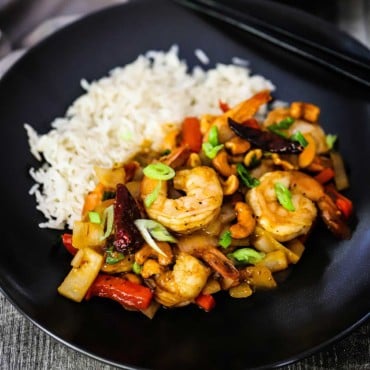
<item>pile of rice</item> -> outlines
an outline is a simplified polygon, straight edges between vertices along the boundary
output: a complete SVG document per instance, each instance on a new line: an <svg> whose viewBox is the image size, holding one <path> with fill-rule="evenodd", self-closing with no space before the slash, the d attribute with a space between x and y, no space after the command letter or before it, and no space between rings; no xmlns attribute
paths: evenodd
<svg viewBox="0 0 370 370"><path fill-rule="evenodd" d="M141 149L145 141L149 140L153 149L159 149L162 141L167 130L180 125L183 118L187 116L199 116L206 113L220 114L219 99L232 106L264 89L274 90L273 84L262 76L252 75L250 71L243 63L226 65L218 64L215 68L206 70L199 65L190 71L185 61L179 59L179 48L175 45L167 51L149 51L126 66L113 69L108 75L96 81L89 82L83 79L80 84L86 92L72 103L64 117L57 118L50 123L52 128L46 135L39 135L28 123L24 125L27 133L31 152L41 163L40 168L31 168L30 173L35 182L29 193L36 197L37 208L45 217L46 221L40 224L39 227L57 229L72 228L74 221L80 219L84 196L96 186L96 179L93 166L111 167L116 163L128 160ZM209 63L206 54L196 50L200 63Z"/></svg>

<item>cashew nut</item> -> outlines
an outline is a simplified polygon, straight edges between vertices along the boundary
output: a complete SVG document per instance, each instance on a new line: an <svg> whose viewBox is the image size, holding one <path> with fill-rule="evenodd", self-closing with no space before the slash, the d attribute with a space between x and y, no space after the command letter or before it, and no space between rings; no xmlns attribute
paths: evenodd
<svg viewBox="0 0 370 370"><path fill-rule="evenodd" d="M144 264L141 271L141 276L145 279L150 277L150 276L159 274L163 272L163 268L158 262L153 259L148 259Z"/></svg>
<svg viewBox="0 0 370 370"><path fill-rule="evenodd" d="M246 152L250 149L251 145L248 141L244 140L237 136L235 136L229 140L225 143L225 147L234 155L242 154Z"/></svg>
<svg viewBox="0 0 370 370"><path fill-rule="evenodd" d="M285 170L291 170L296 169L298 168L291 163L285 160L282 160L277 153L272 153L272 155L271 157L273 161L274 165L279 166L280 166Z"/></svg>
<svg viewBox="0 0 370 370"><path fill-rule="evenodd" d="M236 166L234 165L230 165L228 161L228 156L226 151L225 150L221 150L212 161L212 163L215 169L222 175L226 177L228 177L234 174L236 174Z"/></svg>
<svg viewBox="0 0 370 370"><path fill-rule="evenodd" d="M248 167L252 165L254 161L257 161L261 159L263 154L263 153L261 149L255 149L250 151L245 155L244 160L245 161L243 161L246 167Z"/></svg>
<svg viewBox="0 0 370 370"><path fill-rule="evenodd" d="M199 154L195 153L191 153L188 159L187 163L187 167L193 168L197 167L201 165L201 160Z"/></svg>
<svg viewBox="0 0 370 370"><path fill-rule="evenodd" d="M235 205L235 210L237 218L237 223L230 227L231 237L235 239L240 239L245 238L251 234L255 227L256 222L253 216L252 211L250 207L247 203L243 202L237 202Z"/></svg>
<svg viewBox="0 0 370 370"><path fill-rule="evenodd" d="M135 253L135 262L139 264L140 265L144 265L145 262L150 258L156 258L158 261L160 265L164 266L168 265L172 263L173 257L172 250L169 244L165 242L157 242L157 243L160 248L164 253L166 256L160 254L147 244L144 244L144 245L139 251Z"/></svg>
<svg viewBox="0 0 370 370"><path fill-rule="evenodd" d="M225 180L220 180L224 196L225 195L230 195L235 193L239 186L239 180L237 176L235 175L231 175Z"/></svg>

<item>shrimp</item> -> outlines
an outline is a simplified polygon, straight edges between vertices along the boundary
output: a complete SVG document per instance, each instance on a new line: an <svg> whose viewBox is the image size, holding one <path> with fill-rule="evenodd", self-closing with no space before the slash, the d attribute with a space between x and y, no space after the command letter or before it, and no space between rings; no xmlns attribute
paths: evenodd
<svg viewBox="0 0 370 370"><path fill-rule="evenodd" d="M216 125L218 132L218 138L221 143L225 142L232 138L235 135L228 125L228 118L230 118L237 122L243 122L252 117L256 114L261 106L271 100L270 92L268 90L264 90L254 95L250 98L243 101L229 110L223 114L215 118L210 126ZM204 135L204 140L208 140L208 134Z"/></svg>
<svg viewBox="0 0 370 370"><path fill-rule="evenodd" d="M172 270L167 271L155 277L156 288L154 293L157 301L167 307L177 307L186 305L192 302L201 292L206 283L211 271L211 270L195 257L183 252L180 252L177 257L176 262Z"/></svg>
<svg viewBox="0 0 370 370"><path fill-rule="evenodd" d="M288 138L299 131L302 135L309 134L311 135L316 145L316 153L320 154L324 153L328 151L328 147L326 141L326 136L324 131L319 124L315 123L308 122L301 118L299 119L295 119L294 123L287 129L286 133ZM268 114L266 119L263 124L266 127L279 122L286 118L291 116L289 108L276 108Z"/></svg>
<svg viewBox="0 0 370 370"><path fill-rule="evenodd" d="M224 279L224 285L226 284L230 286L236 284L239 280L239 272L232 262L218 249L216 248L217 242L212 237L205 235L193 235L189 237L183 237L178 239L178 247L181 252L187 253L201 259Z"/></svg>
<svg viewBox="0 0 370 370"><path fill-rule="evenodd" d="M260 185L250 190L246 196L249 203L253 211L257 218L257 224L272 234L276 240L283 242L290 240L300 235L306 234L310 229L317 215L317 210L314 202L319 200L324 194L322 186L309 176L297 171L275 171L264 174L260 179ZM289 189L292 195L292 200L295 210L289 211L279 204L274 188L275 183L281 183Z"/></svg>
<svg viewBox="0 0 370 370"><path fill-rule="evenodd" d="M180 233L187 233L201 229L206 226L217 217L220 211L223 199L223 194L222 187L216 173L212 168L204 166L200 166L194 168L177 171L176 175L173 180L174 188L185 191L186 195L175 199L171 199L167 197L168 182L161 181L157 199L146 210L148 215L151 219L155 220L171 230ZM141 196L143 200L155 190L159 180L154 180L144 176L141 186Z"/></svg>

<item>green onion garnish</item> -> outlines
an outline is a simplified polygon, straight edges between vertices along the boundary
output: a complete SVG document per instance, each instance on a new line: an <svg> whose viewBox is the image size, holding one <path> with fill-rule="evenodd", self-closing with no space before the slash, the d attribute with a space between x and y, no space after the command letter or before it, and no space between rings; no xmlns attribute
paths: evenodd
<svg viewBox="0 0 370 370"><path fill-rule="evenodd" d="M100 216L98 212L91 211L88 213L89 221L92 223L100 224L101 222Z"/></svg>
<svg viewBox="0 0 370 370"><path fill-rule="evenodd" d="M176 240L167 230L164 226L157 222L152 220L146 219L138 219L134 221L134 222L146 242L156 251L165 257L167 255L162 251L153 238L159 241L177 242Z"/></svg>
<svg viewBox="0 0 370 370"><path fill-rule="evenodd" d="M243 248L236 250L232 253L228 253L227 257L233 260L235 260L239 263L246 264L255 264L261 261L265 257L265 253L261 252L259 252L251 248Z"/></svg>
<svg viewBox="0 0 370 370"><path fill-rule="evenodd" d="M132 270L135 274L139 275L142 269L142 266L135 261L132 266Z"/></svg>
<svg viewBox="0 0 370 370"><path fill-rule="evenodd" d="M225 146L222 144L215 146L208 142L204 142L202 145L202 148L206 156L211 159L214 159L219 151Z"/></svg>
<svg viewBox="0 0 370 370"><path fill-rule="evenodd" d="M148 194L145 199L144 202L145 207L148 208L153 204L158 197L161 186L161 181L159 181L152 193Z"/></svg>
<svg viewBox="0 0 370 370"><path fill-rule="evenodd" d="M224 248L228 248L231 244L232 241L231 232L230 230L225 230L220 236L219 241L219 245L223 247Z"/></svg>
<svg viewBox="0 0 370 370"><path fill-rule="evenodd" d="M252 188L258 186L260 183L261 182L257 179L251 176L249 172L243 164L239 163L237 165L237 172L239 176L247 187Z"/></svg>
<svg viewBox="0 0 370 370"><path fill-rule="evenodd" d="M215 125L211 127L211 128L208 135L208 141L203 143L202 145L202 149L205 154L208 158L213 159L215 158L217 154L224 146L223 144L219 144L218 133L218 129Z"/></svg>
<svg viewBox="0 0 370 370"><path fill-rule="evenodd" d="M268 129L276 134L285 138L288 136L281 130L284 130L289 129L292 124L293 124L295 120L291 117L288 117L280 121L269 126L268 125Z"/></svg>
<svg viewBox="0 0 370 370"><path fill-rule="evenodd" d="M108 264L115 264L124 259L125 257L126 256L122 253L114 250L113 247L113 245L106 250L106 257L105 262Z"/></svg>
<svg viewBox="0 0 370 370"><path fill-rule="evenodd" d="M110 236L112 232L113 228L114 214L114 208L113 204L112 204L104 210L102 223L105 228L105 232L103 236L99 239L103 240Z"/></svg>
<svg viewBox="0 0 370 370"><path fill-rule="evenodd" d="M329 150L333 149L338 137L337 135L331 134L327 134L326 137L326 143L329 149Z"/></svg>
<svg viewBox="0 0 370 370"><path fill-rule="evenodd" d="M159 162L155 163L153 163L146 166L143 170L144 175L152 179L161 180L169 180L175 177L175 170L169 166L163 163Z"/></svg>
<svg viewBox="0 0 370 370"><path fill-rule="evenodd" d="M211 145L215 147L215 146L219 145L218 133L218 129L217 126L212 126L209 132L208 137L208 141Z"/></svg>
<svg viewBox="0 0 370 370"><path fill-rule="evenodd" d="M291 135L290 140L297 141L301 145L304 147L306 147L308 144L307 140L305 138L301 132L299 131L298 131Z"/></svg>
<svg viewBox="0 0 370 370"><path fill-rule="evenodd" d="M295 208L292 202L292 197L291 193L287 187L283 184L278 182L274 184L274 188L277 198L279 202L283 207L289 211L295 211Z"/></svg>

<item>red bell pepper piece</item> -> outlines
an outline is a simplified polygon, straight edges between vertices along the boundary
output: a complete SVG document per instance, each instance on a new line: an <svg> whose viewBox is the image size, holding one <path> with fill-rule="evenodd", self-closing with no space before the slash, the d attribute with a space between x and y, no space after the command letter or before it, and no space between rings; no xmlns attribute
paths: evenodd
<svg viewBox="0 0 370 370"><path fill-rule="evenodd" d="M151 302L153 295L152 291L147 287L116 276L100 273L90 287L84 299L88 300L93 296L97 296L114 300L119 303L125 308L141 310L148 308Z"/></svg>
<svg viewBox="0 0 370 370"><path fill-rule="evenodd" d="M72 234L67 233L63 233L65 234L62 234L62 242L65 247L70 254L75 255L77 252L79 250L72 245Z"/></svg>
<svg viewBox="0 0 370 370"><path fill-rule="evenodd" d="M328 184L325 188L326 193L330 196L343 216L346 220L352 215L353 211L353 205L352 201L337 191L337 189L332 184Z"/></svg>
<svg viewBox="0 0 370 370"><path fill-rule="evenodd" d="M194 117L188 117L183 120L181 132L182 138L182 144L188 146L191 151L197 153L201 150L202 142L202 136L200 128L200 122L198 118Z"/></svg>
<svg viewBox="0 0 370 370"><path fill-rule="evenodd" d="M321 171L315 176L314 175L315 180L322 184L324 184L334 178L335 174L334 170L332 168L328 167L326 168L325 168Z"/></svg>
<svg viewBox="0 0 370 370"><path fill-rule="evenodd" d="M202 293L195 299L195 303L201 308L207 312L211 311L215 306L216 302L213 296L209 294L202 294Z"/></svg>

